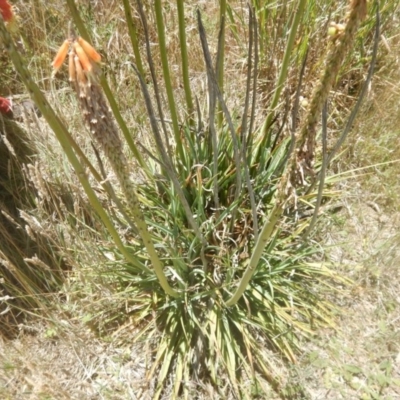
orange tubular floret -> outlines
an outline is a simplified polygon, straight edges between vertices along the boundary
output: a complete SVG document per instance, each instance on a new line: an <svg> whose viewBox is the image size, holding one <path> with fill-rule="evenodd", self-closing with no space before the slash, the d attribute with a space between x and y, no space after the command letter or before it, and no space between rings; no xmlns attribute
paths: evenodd
<svg viewBox="0 0 400 400"><path fill-rule="evenodd" d="M91 71L93 67L88 57L88 56L79 43L75 42L74 42L73 46L81 64L84 71L91 72Z"/></svg>
<svg viewBox="0 0 400 400"><path fill-rule="evenodd" d="M70 44L69 40L65 40L63 44L60 47L52 63L53 68L55 69L55 73L61 67L66 57L68 51L69 45Z"/></svg>
<svg viewBox="0 0 400 400"><path fill-rule="evenodd" d="M90 44L82 38L80 37L78 37L78 42L90 59L91 59L97 63L100 63L101 61L101 57L99 53L93 48L91 44Z"/></svg>
<svg viewBox="0 0 400 400"><path fill-rule="evenodd" d="M76 71L74 58L75 56L73 52L71 51L69 54L69 79L71 82L75 82L76 80Z"/></svg>
<svg viewBox="0 0 400 400"><path fill-rule="evenodd" d="M74 61L76 73L76 77L78 82L82 84L84 84L88 81L87 80L82 68L81 62L78 56L74 56Z"/></svg>

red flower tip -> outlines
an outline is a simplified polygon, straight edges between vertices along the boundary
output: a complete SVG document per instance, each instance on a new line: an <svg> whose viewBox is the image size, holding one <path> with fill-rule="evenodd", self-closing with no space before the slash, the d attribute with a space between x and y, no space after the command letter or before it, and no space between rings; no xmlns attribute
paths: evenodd
<svg viewBox="0 0 400 400"><path fill-rule="evenodd" d="M0 12L5 22L9 22L13 20L14 14L12 8L12 7L7 0L0 0Z"/></svg>
<svg viewBox="0 0 400 400"><path fill-rule="evenodd" d="M10 100L6 99L7 98L0 97L0 113L5 115L9 114L12 110L11 104Z"/></svg>

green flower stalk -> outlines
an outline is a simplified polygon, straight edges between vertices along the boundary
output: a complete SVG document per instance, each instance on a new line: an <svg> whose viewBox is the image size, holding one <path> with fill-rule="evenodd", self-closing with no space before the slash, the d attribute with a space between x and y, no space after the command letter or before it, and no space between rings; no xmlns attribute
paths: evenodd
<svg viewBox="0 0 400 400"><path fill-rule="evenodd" d="M97 53L89 44L80 38L73 42L69 55L69 74L72 85L78 97L84 118L96 143L102 150L108 159L116 175L131 210L135 224L146 248L161 286L169 296L178 297L178 293L170 286L163 271L162 264L156 252L144 218L140 208L140 204L132 181L129 174L128 163L123 152L123 146L118 131L97 80L99 72L98 67L93 63L98 60Z"/></svg>
<svg viewBox="0 0 400 400"><path fill-rule="evenodd" d="M181 52L182 66L182 74L188 113L191 117L194 111L194 107L190 85L188 57L187 46L185 19L184 6L184 0L178 0L177 3L178 14L179 32L179 36Z"/></svg>
<svg viewBox="0 0 400 400"><path fill-rule="evenodd" d="M156 20L156 24L158 35L160 54L165 86L166 90L170 114L174 133L176 148L180 154L182 159L184 159L184 153L180 136L180 130L178 120L178 115L175 102L169 66L168 62L166 42L165 33L165 28L163 19L162 8L161 0L157 0L154 2L155 8Z"/></svg>

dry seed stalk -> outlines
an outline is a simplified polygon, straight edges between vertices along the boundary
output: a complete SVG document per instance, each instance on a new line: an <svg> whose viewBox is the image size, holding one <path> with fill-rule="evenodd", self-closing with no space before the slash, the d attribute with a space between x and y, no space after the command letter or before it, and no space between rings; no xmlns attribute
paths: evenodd
<svg viewBox="0 0 400 400"><path fill-rule="evenodd" d="M151 260L160 283L166 293L174 297L178 297L178 293L169 285L164 273L163 268L154 247L143 215L140 209L140 205L133 182L130 177L127 161L123 152L123 146L119 136L118 131L96 78L97 68L92 62L96 57L96 51L86 53L88 46L83 47L76 41L72 43L69 56L69 71L71 83L78 97L84 118L96 143L102 150L108 159L117 177L132 212L135 223ZM78 41L83 42L79 38Z"/></svg>
<svg viewBox="0 0 400 400"><path fill-rule="evenodd" d="M294 179L299 169L311 170L314 150L315 130L323 105L326 100L338 74L341 64L352 44L360 21L365 18L366 12L366 0L353 0L351 4L346 27L342 34L337 39L341 41L331 50L326 63L326 67L322 75L321 80L314 92L307 116L297 140L299 151L297 155L298 165L293 164L296 159L296 152L293 153L289 167L284 174L281 179L275 195L275 204L269 215L268 219L264 225L257 241L251 258L248 266L235 292L226 302L227 307L233 306L239 300L256 270L257 265L268 242L284 210L286 201L287 203L293 194L294 196L292 179ZM295 166L297 166L297 172Z"/></svg>
<svg viewBox="0 0 400 400"><path fill-rule="evenodd" d="M336 37L337 41L332 42L332 47L327 59L325 68L323 72L319 83L313 93L306 119L302 127L298 136L298 160L306 169L311 170L314 156L314 146L316 126L320 118L323 105L327 99L330 92L333 87L342 63L350 49L354 41L359 24L366 16L367 3L366 0L352 0L349 9L347 16L347 23L345 29Z"/></svg>

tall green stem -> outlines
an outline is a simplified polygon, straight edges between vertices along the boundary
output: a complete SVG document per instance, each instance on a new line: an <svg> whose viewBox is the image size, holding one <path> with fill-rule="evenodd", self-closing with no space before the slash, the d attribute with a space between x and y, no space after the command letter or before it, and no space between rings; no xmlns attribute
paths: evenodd
<svg viewBox="0 0 400 400"><path fill-rule="evenodd" d="M225 33L226 17L227 5L226 0L220 0L220 31L218 41L218 47L216 67L217 80L219 88L222 94L224 93L224 69L225 47ZM219 104L217 116L218 120L218 124L221 129L223 120L223 113L221 104Z"/></svg>
<svg viewBox="0 0 400 400"><path fill-rule="evenodd" d="M184 0L177 0L178 15L179 31L180 45L182 64L182 69L183 81L185 93L186 101L189 115L193 114L194 109L191 90L190 86L189 73L188 57L186 39L186 34L185 27L186 29L184 10Z"/></svg>
<svg viewBox="0 0 400 400"><path fill-rule="evenodd" d="M75 24L82 38L89 42L91 41L90 35L87 31L83 21L76 6L75 1L76 0L66 0L67 5L71 14Z"/></svg>
<svg viewBox="0 0 400 400"><path fill-rule="evenodd" d="M163 71L164 81L166 89L168 101L169 109L173 127L175 140L178 152L179 152L182 160L186 159L185 158L182 143L180 136L180 132L176 107L172 86L170 73L168 63L165 35L165 30L162 12L161 0L156 0L155 2L156 22L159 42L159 46L162 65Z"/></svg>
<svg viewBox="0 0 400 400"><path fill-rule="evenodd" d="M142 76L144 76L144 71L138 43L137 34L133 20L129 0L123 0L124 9L130 37L135 57L136 64L139 71Z"/></svg>

